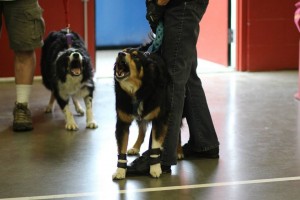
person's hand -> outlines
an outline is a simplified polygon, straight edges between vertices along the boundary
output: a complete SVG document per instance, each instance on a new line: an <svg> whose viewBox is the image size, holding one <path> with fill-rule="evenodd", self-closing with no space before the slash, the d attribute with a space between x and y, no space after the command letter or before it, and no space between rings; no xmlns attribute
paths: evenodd
<svg viewBox="0 0 300 200"><path fill-rule="evenodd" d="M146 18L148 21L153 32L155 33L159 22L163 17L165 8L165 6L168 2L170 0L157 0L157 2L156 4L156 0L146 0L146 5L147 9Z"/></svg>
<svg viewBox="0 0 300 200"><path fill-rule="evenodd" d="M157 0L157 5L163 6L167 5L170 0Z"/></svg>

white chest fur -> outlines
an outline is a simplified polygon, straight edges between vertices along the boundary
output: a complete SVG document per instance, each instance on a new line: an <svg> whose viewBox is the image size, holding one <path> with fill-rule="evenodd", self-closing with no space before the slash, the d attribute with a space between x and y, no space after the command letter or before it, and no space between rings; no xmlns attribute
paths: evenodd
<svg viewBox="0 0 300 200"><path fill-rule="evenodd" d="M84 91L81 91L81 90L85 84L86 83L81 83L82 79L82 76L72 76L68 74L66 77L66 81L64 83L59 81L58 84L60 96L63 98L68 99L70 95L71 96L75 95L84 96L80 93Z"/></svg>

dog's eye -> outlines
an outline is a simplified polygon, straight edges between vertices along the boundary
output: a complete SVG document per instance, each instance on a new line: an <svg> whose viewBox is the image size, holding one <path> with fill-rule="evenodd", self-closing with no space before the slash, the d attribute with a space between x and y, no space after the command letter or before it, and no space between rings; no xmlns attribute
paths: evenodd
<svg viewBox="0 0 300 200"><path fill-rule="evenodd" d="M138 56L136 54L132 54L131 57L132 59L137 60L138 60Z"/></svg>

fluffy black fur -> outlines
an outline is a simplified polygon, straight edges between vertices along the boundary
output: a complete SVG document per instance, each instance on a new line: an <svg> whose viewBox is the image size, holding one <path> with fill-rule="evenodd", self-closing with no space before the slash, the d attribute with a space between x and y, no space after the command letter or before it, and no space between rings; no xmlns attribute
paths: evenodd
<svg viewBox="0 0 300 200"><path fill-rule="evenodd" d="M127 166L123 164L126 159L126 154L128 142L127 137L129 133L129 128L132 122L136 121L140 130L146 130L147 123L152 123L152 134L154 134L154 138L151 143L159 146L152 146L152 149L160 149L165 136L167 133L168 108L167 101L167 85L168 79L167 70L163 60L160 56L153 54L145 53L136 49L126 49L119 53L114 67L115 83L116 109L117 116L116 129L115 133L118 147L119 160L117 172L113 176L114 179L121 179L125 178L124 169ZM153 172L150 168L150 174L154 177L158 177L161 175L155 168ZM159 163L159 159L153 162L155 164ZM159 155L157 151L152 154Z"/></svg>
<svg viewBox="0 0 300 200"><path fill-rule="evenodd" d="M142 84L140 88L135 92L130 94L122 89L120 85L120 81L115 75L115 84L116 106L117 111L120 109L128 114L133 115L138 118L148 114L150 112L155 108L159 106L161 110L159 117L165 118L166 112L166 92L167 74L165 70L163 61L160 57L154 54L146 54L139 52L136 59L135 63L137 64L137 70L138 74L142 68L144 74L140 80ZM122 71L126 71L127 66L122 66L124 62L122 58L123 56L120 52L115 66L114 71L117 75L117 68L123 68ZM144 106L143 112L141 116L138 116L137 110L135 108L139 102L143 102Z"/></svg>
<svg viewBox="0 0 300 200"><path fill-rule="evenodd" d="M41 72L43 80L43 84L44 84L46 88L52 91L57 90L57 82L59 81L66 82L67 69L66 69L68 58L60 56L60 60L57 60L59 53L65 52L65 56L68 56L73 51L71 50L68 51L69 48L67 42L66 35L65 31L56 31L50 33L44 41L44 44L42 48L41 61ZM77 51L81 53L84 57L83 62L83 77L82 82L88 81L90 78L92 81L93 70L90 59L90 56L80 35L74 32L71 32L72 36L72 48Z"/></svg>
<svg viewBox="0 0 300 200"><path fill-rule="evenodd" d="M91 63L90 56L80 35L74 32L70 32L72 42L68 45L67 40L66 31L62 30L62 31L51 32L44 41L44 46L42 47L41 62L41 71L43 83L47 89L51 91L53 96L57 101L61 109L64 110L68 104L69 100L69 97L75 98L76 96L84 98L86 104L91 104L94 89L93 72L93 68ZM69 117L67 115L66 120L67 123L66 128L70 130L77 129L76 124L70 121ZM46 112L51 112L53 102L50 101ZM75 106L78 113L83 114L81 107L77 108L76 104ZM71 126L70 123L73 123Z"/></svg>

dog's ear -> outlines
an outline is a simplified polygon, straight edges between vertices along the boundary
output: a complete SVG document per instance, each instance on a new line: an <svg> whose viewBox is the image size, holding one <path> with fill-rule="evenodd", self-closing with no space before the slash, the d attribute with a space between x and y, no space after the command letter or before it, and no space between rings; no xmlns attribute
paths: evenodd
<svg viewBox="0 0 300 200"><path fill-rule="evenodd" d="M82 82L86 81L88 79L93 76L92 72L93 74L92 68L93 70L89 56L83 55L82 65L83 67L83 78Z"/></svg>
<svg viewBox="0 0 300 200"><path fill-rule="evenodd" d="M64 82L65 80L66 82L66 77L68 65L68 57L64 54L60 55L56 61L56 75L60 80Z"/></svg>

